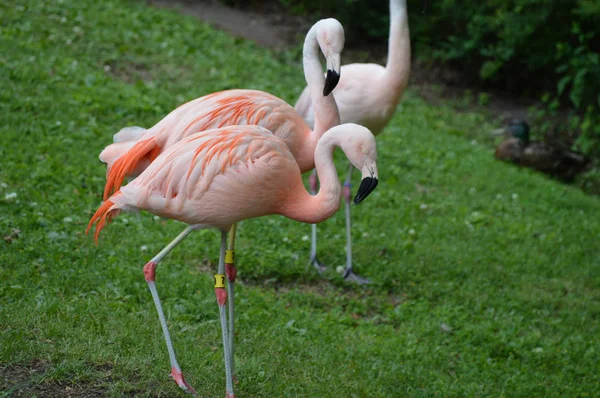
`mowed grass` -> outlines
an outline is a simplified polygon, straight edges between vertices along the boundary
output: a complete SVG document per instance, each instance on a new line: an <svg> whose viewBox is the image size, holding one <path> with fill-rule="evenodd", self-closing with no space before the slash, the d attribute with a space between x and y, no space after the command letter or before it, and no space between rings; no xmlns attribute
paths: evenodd
<svg viewBox="0 0 600 398"><path fill-rule="evenodd" d="M600 392L600 250L600 200L535 173L495 161L485 131L491 125L483 115L456 112L451 105L431 106L409 90L378 143L380 184L370 198L353 209L354 256L357 271L373 281L366 289L346 284L333 270L322 279L307 265L310 227L277 216L242 222L236 251L240 282L237 294L236 394L241 397L540 396L598 396ZM0 4L0 233L0 383L5 396L58 396L58 392L115 396L184 396L169 378L169 362L158 319L142 273L142 266L184 227L145 213L120 215L103 233L98 247L83 230L100 202L105 171L96 156L123 125L151 126L179 104L211 92L231 88L253 88L269 91L293 103L304 85L299 52L274 53L170 11L150 8L139 2L58 1L11 1ZM223 396L225 383L220 332L212 279L218 255L218 232L195 232L158 267L157 281L182 368L201 396ZM334 268L346 262L343 211L320 226L320 258ZM339 155L340 176L346 166Z"/></svg>

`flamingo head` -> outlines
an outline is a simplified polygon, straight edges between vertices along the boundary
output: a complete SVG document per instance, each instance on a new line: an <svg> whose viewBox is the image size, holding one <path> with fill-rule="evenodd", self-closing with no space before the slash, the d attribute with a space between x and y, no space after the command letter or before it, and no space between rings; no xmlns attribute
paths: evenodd
<svg viewBox="0 0 600 398"><path fill-rule="evenodd" d="M329 95L337 85L340 79L341 69L341 53L343 50L345 42L345 36L343 27L340 22L332 18L320 20L317 27L317 41L320 48L325 57L327 66L326 78L323 93L324 96Z"/></svg>
<svg viewBox="0 0 600 398"><path fill-rule="evenodd" d="M378 183L377 152L375 138L370 130L362 126L355 124L350 123L339 126L345 130L343 139L340 146L354 167L361 171L362 175L362 180L359 188L354 200L354 204L359 204L377 187Z"/></svg>

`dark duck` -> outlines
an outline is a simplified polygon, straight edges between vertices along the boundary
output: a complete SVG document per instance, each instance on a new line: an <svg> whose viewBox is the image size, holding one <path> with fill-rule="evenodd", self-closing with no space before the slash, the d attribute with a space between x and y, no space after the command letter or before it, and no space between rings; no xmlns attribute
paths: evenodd
<svg viewBox="0 0 600 398"><path fill-rule="evenodd" d="M543 142L531 141L529 133L530 129L529 125L524 120L518 119L511 119L506 122L504 127L492 131L492 135L500 136L504 136L505 140L498 145L495 152L495 157L500 160L510 162L542 172L550 175L566 182L572 182L577 175L586 170L590 161L580 154L566 149L555 147Z"/></svg>

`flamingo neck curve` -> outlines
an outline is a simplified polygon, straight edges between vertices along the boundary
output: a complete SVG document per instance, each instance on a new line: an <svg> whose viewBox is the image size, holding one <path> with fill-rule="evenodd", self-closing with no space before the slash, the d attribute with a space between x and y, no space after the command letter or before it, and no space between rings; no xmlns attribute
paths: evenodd
<svg viewBox="0 0 600 398"><path fill-rule="evenodd" d="M328 131L318 142L314 155L315 161L315 165L320 183L320 188L318 193L314 196L307 192L300 178L297 188L291 191L291 195L289 201L284 207L280 214L297 221L314 224L322 222L332 216L338 209L340 205L341 195L342 191L333 159L333 152L336 147L341 147L341 131Z"/></svg>
<svg viewBox="0 0 600 398"><path fill-rule="evenodd" d="M339 111L333 95L323 96L323 88L325 83L325 79L322 66L319 59L319 44L317 40L318 29L320 28L320 23L316 23L309 31L304 41L303 54L303 63L304 73L314 110L315 118L314 130L311 133L318 138L314 142L315 146L318 140L326 131L340 123Z"/></svg>

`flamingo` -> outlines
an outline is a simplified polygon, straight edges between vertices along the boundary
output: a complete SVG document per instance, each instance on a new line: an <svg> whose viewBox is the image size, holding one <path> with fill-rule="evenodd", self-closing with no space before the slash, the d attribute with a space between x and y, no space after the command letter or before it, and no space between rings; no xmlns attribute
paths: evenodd
<svg viewBox="0 0 600 398"><path fill-rule="evenodd" d="M311 128L303 119L294 108L281 99L266 92L255 90L229 90L210 94L181 105L148 130L136 126L124 128L114 136L114 143L105 148L100 155L100 160L107 164L107 180L104 192L104 200L121 186L125 177L138 175L163 151L183 138L195 132L232 125L259 125L266 128L285 141L298 163L302 172L311 171L314 167L314 150L319 139L329 128L339 124L339 113L334 98L329 95L338 83L340 76L340 59L345 40L343 26L336 20L331 18L318 21L312 26L305 39L303 50L303 60L304 72L311 100L315 105L316 113ZM327 65L327 77L323 77L322 68L319 59L319 48L325 56Z"/></svg>
<svg viewBox="0 0 600 398"><path fill-rule="evenodd" d="M105 148L100 155L100 160L107 164L107 180L104 192L104 199L120 187L125 177L139 175L161 152L190 134L212 128L246 124L259 125L266 128L285 141L299 165L303 173L314 169L314 152L317 142L326 130L339 124L339 114L334 98L329 95L339 81L340 59L345 40L343 27L336 19L323 19L314 24L306 35L303 51L304 74L316 109L314 128L309 127L295 109L283 100L263 91L251 90L231 90L209 94L180 106L151 128L147 130L140 127L132 127L124 128L114 136L114 143ZM323 77L321 64L319 60L319 48L325 56L327 65L327 78ZM233 284L235 280L235 268L232 254L228 267L231 271L229 281L233 293ZM235 226L231 232L230 250L233 254L235 236ZM233 316L229 317L233 327Z"/></svg>
<svg viewBox="0 0 600 398"><path fill-rule="evenodd" d="M321 181L321 189L317 195L310 195L304 187L298 162L285 142L260 126L231 126L205 131L188 136L164 151L134 180L114 193L103 203L90 220L86 233L96 224L95 241L107 222L124 210L142 209L157 215L185 222L189 225L181 234L144 266L144 273L158 312L171 362L171 374L179 386L195 395L195 390L186 382L176 359L155 282L155 270L159 262L194 229L215 228L221 232L220 257L215 282L215 292L218 304L222 333L226 379L226 397L234 397L232 374L233 358L233 330L228 330L225 309L227 298L224 282L227 233L233 225L245 219L276 214L306 223L319 223L333 215L339 209L342 191L333 160L334 147L340 147L353 165L362 171L363 179L354 201L358 205L376 188L378 182L376 140L367 128L354 124L345 124L334 127L325 133L318 143L314 155L316 168Z"/></svg>
<svg viewBox="0 0 600 398"><path fill-rule="evenodd" d="M390 0L390 25L387 63L385 67L377 64L349 64L341 67L341 77L339 83L333 92L340 114L341 123L356 123L367 127L377 136L390 121L408 84L410 69L411 50L406 0ZM352 267L351 228L350 207L352 166L350 164L344 186L347 245L347 258L344 277L348 280L361 284L368 283L368 280L354 273ZM312 127L319 112L315 112L315 103L310 95L310 88L306 87L295 105L297 111ZM316 225L313 225L310 261L320 272L325 269L317 257ZM314 171L309 181L312 193L317 190L317 180Z"/></svg>
<svg viewBox="0 0 600 398"><path fill-rule="evenodd" d="M343 26L336 19L323 19L312 25L305 39L303 51L304 74L316 109L314 128L309 127L295 109L283 100L268 93L256 90L230 90L210 94L182 105L173 111L151 128L133 127L124 128L114 136L114 143L105 148L100 155L100 160L107 164L107 180L104 193L105 201L112 191L117 191L125 178L139 175L164 151L189 135L213 128L219 128L230 125L260 125L284 141L296 160L302 172L314 169L314 152L318 141L325 131L339 124L339 113L333 97L329 95L339 81L340 59L345 40ZM227 256L227 283L230 295L233 299L236 274L234 260L235 224L232 228ZM234 315L233 300L230 300L229 321L232 338L234 327ZM323 76L318 50L323 52L327 65L327 78ZM185 388L185 381L176 374L172 374L179 385Z"/></svg>

